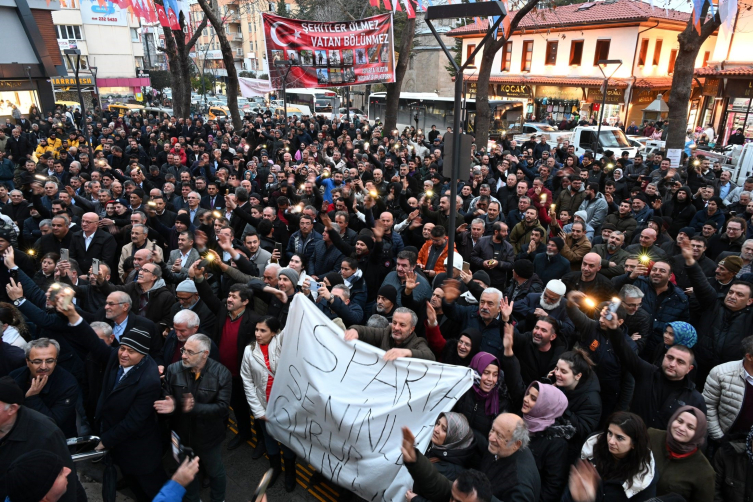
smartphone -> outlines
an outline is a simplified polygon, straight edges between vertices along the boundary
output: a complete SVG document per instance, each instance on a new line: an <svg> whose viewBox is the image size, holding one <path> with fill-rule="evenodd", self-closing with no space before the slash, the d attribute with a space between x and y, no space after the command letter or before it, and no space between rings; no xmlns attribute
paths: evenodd
<svg viewBox="0 0 753 502"><path fill-rule="evenodd" d="M92 271L94 275L98 275L99 274L100 260L96 258L92 258Z"/></svg>
<svg viewBox="0 0 753 502"><path fill-rule="evenodd" d="M282 244L278 242L275 242L275 251L276 249L279 253L281 258L283 251Z"/></svg>
<svg viewBox="0 0 753 502"><path fill-rule="evenodd" d="M62 291L63 297L62 308L67 309L68 307L72 302L75 293L74 292L71 288L64 288Z"/></svg>
<svg viewBox="0 0 753 502"><path fill-rule="evenodd" d="M470 273L470 263L466 261L463 261L463 265L462 268L463 272L468 273Z"/></svg>
<svg viewBox="0 0 753 502"><path fill-rule="evenodd" d="M310 282L310 287L309 287L311 292L317 292L319 287L319 283L311 281Z"/></svg>
<svg viewBox="0 0 753 502"><path fill-rule="evenodd" d="M172 430L171 435L172 450L174 459L180 464L187 458L191 461L195 455L192 449L181 444L180 438L176 432Z"/></svg>
<svg viewBox="0 0 753 502"><path fill-rule="evenodd" d="M61 287L58 283L54 283L50 286L49 297L49 303L53 305L56 305L56 300L58 295L61 291Z"/></svg>
<svg viewBox="0 0 753 502"><path fill-rule="evenodd" d="M69 250L65 248L61 248L60 251L60 260L63 261L69 261Z"/></svg>
<svg viewBox="0 0 753 502"><path fill-rule="evenodd" d="M256 488L252 498L252 502L260 502L266 491L272 479L273 475L273 469L269 469L263 476L261 480Z"/></svg>

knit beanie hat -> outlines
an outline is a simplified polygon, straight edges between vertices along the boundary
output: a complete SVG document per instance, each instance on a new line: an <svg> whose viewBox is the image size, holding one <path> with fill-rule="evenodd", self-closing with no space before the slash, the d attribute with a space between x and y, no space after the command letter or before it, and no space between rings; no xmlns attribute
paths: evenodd
<svg viewBox="0 0 753 502"><path fill-rule="evenodd" d="M188 214L183 213L179 214L178 214L176 218L176 222L179 222L186 226L190 226L190 218Z"/></svg>
<svg viewBox="0 0 753 502"><path fill-rule="evenodd" d="M396 306L397 304L397 291L395 287L391 285L383 285L378 291L377 296L381 296L387 299Z"/></svg>
<svg viewBox="0 0 753 502"><path fill-rule="evenodd" d="M689 238L692 238L696 233L696 231L694 227L683 227L677 232L686 234Z"/></svg>
<svg viewBox="0 0 753 502"><path fill-rule="evenodd" d="M299 274L293 268L286 267L279 270L277 274L278 278L282 275L286 276L294 285L298 284L299 278Z"/></svg>
<svg viewBox="0 0 753 502"><path fill-rule="evenodd" d="M178 284L176 288L176 293L181 292L194 294L198 293L196 286L193 280L187 279Z"/></svg>
<svg viewBox="0 0 753 502"><path fill-rule="evenodd" d="M330 285L330 288L335 286L344 284L344 280L340 274L336 272L331 272L324 275L321 279L327 279Z"/></svg>
<svg viewBox="0 0 753 502"><path fill-rule="evenodd" d="M554 237L548 240L552 241L557 247L560 252L564 246L564 241L562 238L558 237Z"/></svg>
<svg viewBox="0 0 753 502"><path fill-rule="evenodd" d="M585 223L587 220L587 212L583 210L579 210L574 213L574 216L581 218Z"/></svg>
<svg viewBox="0 0 753 502"><path fill-rule="evenodd" d="M9 376L0 377L0 402L7 404L22 404L24 401L24 393L17 384L14 378Z"/></svg>
<svg viewBox="0 0 753 502"><path fill-rule="evenodd" d="M63 460L56 454L50 451L36 449L19 456L10 465L6 473L6 484L8 498L13 502L38 502L44 498L51 488L64 466Z"/></svg>
<svg viewBox="0 0 753 502"><path fill-rule="evenodd" d="M744 264L742 260L739 256L727 256L717 264L723 267L728 271L735 276L739 273L742 268Z"/></svg>
<svg viewBox="0 0 753 502"><path fill-rule="evenodd" d="M486 271L482 270L479 270L474 273L472 277L472 280L477 280L488 286L491 284L491 280L489 275Z"/></svg>
<svg viewBox="0 0 753 502"><path fill-rule="evenodd" d="M368 236L360 236L355 240L363 242L370 251L373 250L375 244L373 238Z"/></svg>
<svg viewBox="0 0 753 502"><path fill-rule="evenodd" d="M133 327L121 337L120 344L129 347L138 352L144 355L148 354L151 344L151 336L149 332L138 328Z"/></svg>
<svg viewBox="0 0 753 502"><path fill-rule="evenodd" d="M533 264L531 261L524 259L514 261L513 268L514 272L520 277L524 279L529 279L534 275L534 269Z"/></svg>
<svg viewBox="0 0 753 502"><path fill-rule="evenodd" d="M668 324L673 328L674 336L674 344L681 345L691 348L697 343L697 333L694 327L689 323L678 321L674 321L669 323Z"/></svg>

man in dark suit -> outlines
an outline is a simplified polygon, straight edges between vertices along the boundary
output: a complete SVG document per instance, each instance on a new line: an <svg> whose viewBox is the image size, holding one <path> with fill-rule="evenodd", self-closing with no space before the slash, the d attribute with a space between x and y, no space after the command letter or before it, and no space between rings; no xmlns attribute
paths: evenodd
<svg viewBox="0 0 753 502"><path fill-rule="evenodd" d="M103 320L113 328L113 334L118 342L122 344L121 337L130 330L137 328L150 334L150 343L149 352L152 357L157 357L161 351L162 345L162 337L153 321L131 312L132 306L132 300L128 293L121 291L114 291L107 296L104 309L104 320L99 315L96 320Z"/></svg>
<svg viewBox="0 0 753 502"><path fill-rule="evenodd" d="M233 211L229 224L233 230L235 236L241 236L251 215L251 206L249 202L249 194L247 190L243 188L237 188L235 192L235 207L228 206L228 209L232 209Z"/></svg>
<svg viewBox="0 0 753 502"><path fill-rule="evenodd" d="M196 287L200 297L207 305L211 311L217 313L217 323L214 333L210 335L220 350L220 362L230 370L233 380L231 401L238 427L238 434L228 443L228 449L232 450L244 444L250 436L250 409L244 393L243 381L240 376L241 364L245 348L254 338L256 325L262 318L253 311L253 294L245 285L235 284L230 287L226 302L222 302L214 293L204 276L205 269L199 267L201 262L196 261L192 267Z"/></svg>
<svg viewBox="0 0 753 502"><path fill-rule="evenodd" d="M97 258L102 262L106 263L111 269L115 269L117 266L116 256L117 246L115 239L110 233L98 228L100 218L95 212L88 212L83 215L81 220L82 232L73 235L70 246L70 257L77 260L83 274L88 274L92 263L92 259Z"/></svg>
<svg viewBox="0 0 753 502"><path fill-rule="evenodd" d="M33 150L31 144L26 136L21 134L19 129L13 129L10 137L8 137L6 144L6 152L16 165L23 165L27 158L31 156Z"/></svg>
<svg viewBox="0 0 753 502"><path fill-rule="evenodd" d="M96 359L106 365L102 389L96 411L96 425L101 440L95 449L100 450L107 448L112 456L113 461L120 469L126 482L138 501L151 501L160 490L167 477L161 465L162 445L154 403L161 398L162 391L157 363L147 354L151 345L152 332L137 328L131 328L120 337L118 348L109 346L102 341L71 305L63 310L60 303L57 310L67 316L70 326L70 337L85 345Z"/></svg>
<svg viewBox="0 0 753 502"><path fill-rule="evenodd" d="M200 207L211 210L219 210L224 212L226 206L224 196L219 193L219 189L216 181L209 181L207 184L207 194L201 200Z"/></svg>

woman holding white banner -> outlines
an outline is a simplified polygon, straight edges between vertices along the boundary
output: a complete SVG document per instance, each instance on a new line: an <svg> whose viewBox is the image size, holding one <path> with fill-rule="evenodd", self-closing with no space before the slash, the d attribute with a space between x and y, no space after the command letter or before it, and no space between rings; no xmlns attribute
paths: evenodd
<svg viewBox="0 0 753 502"><path fill-rule="evenodd" d="M265 441L266 448L273 474L270 486L274 483L282 471L282 459L285 463L285 488L287 492L293 492L296 484L296 457L293 451L281 444L269 434L266 428L266 410L282 348L282 338L279 334L281 329L280 321L274 317L267 317L257 323L255 330L255 339L245 349L241 369L241 374L245 391L250 408L255 420L261 420L262 438L258 439Z"/></svg>

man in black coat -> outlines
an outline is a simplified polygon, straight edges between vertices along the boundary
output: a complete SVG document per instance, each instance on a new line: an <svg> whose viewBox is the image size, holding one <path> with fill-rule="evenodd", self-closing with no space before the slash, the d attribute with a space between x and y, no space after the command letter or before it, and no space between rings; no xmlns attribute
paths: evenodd
<svg viewBox="0 0 753 502"><path fill-rule="evenodd" d="M18 165L23 165L27 159L31 156L33 149L31 144L26 136L21 134L18 129L13 129L11 136L8 138L5 149L11 160Z"/></svg>
<svg viewBox="0 0 753 502"><path fill-rule="evenodd" d="M168 334L166 338L160 355L155 359L159 366L160 372L163 375L165 370L170 364L181 361L181 350L184 346L188 338L197 333L202 334L200 327L200 319L196 313L187 309L179 311L173 318L173 328ZM219 361L219 350L216 344L212 341L209 353L209 357L214 360Z"/></svg>
<svg viewBox="0 0 753 502"><path fill-rule="evenodd" d="M238 434L228 443L228 449L239 448L250 436L251 429L250 410L244 391L240 370L245 347L254 339L256 325L262 318L253 311L253 294L245 285L235 284L230 287L227 299L224 303L215 295L205 278L203 268L199 268L200 262L196 261L192 266L189 276L193 273L196 286L200 297L212 311L217 313L217 323L212 338L220 350L220 362L228 368L232 376L232 394L230 402L234 412L238 427Z"/></svg>
<svg viewBox="0 0 753 502"><path fill-rule="evenodd" d="M501 290L505 287L508 275L512 271L515 253L511 244L507 241L508 231L508 225L502 222L495 222L492 226L493 235L482 237L473 249L471 257L471 266L474 271L484 270L489 274L491 281L491 286Z"/></svg>
<svg viewBox="0 0 753 502"><path fill-rule="evenodd" d="M19 368L10 374L25 394L24 405L52 419L62 431L67 438L77 437L76 418L76 403L79 393L79 385L75 378L66 369L56 367L60 349L58 342L47 338L40 338L29 342L26 351L27 368Z"/></svg>
<svg viewBox="0 0 753 502"><path fill-rule="evenodd" d="M71 304L64 310L60 301L57 309L68 318L70 328L68 336L77 338L88 347L94 357L106 365L102 388L96 412L95 424L101 440L95 449L100 450L107 448L112 456L113 461L120 469L127 483L139 502L149 502L157 495L167 478L161 464L162 454L160 431L154 404L162 395L160 376L156 363L148 354L151 343L151 332L132 327L120 337L118 348L109 346L99 338Z"/></svg>
<svg viewBox="0 0 753 502"><path fill-rule="evenodd" d="M176 295L177 303L173 304L170 311L170 316L174 318L181 310L189 310L197 314L200 320L199 332L210 335L214 335L217 321L216 315L199 296L194 280L187 279L179 283L176 289Z"/></svg>
<svg viewBox="0 0 753 502"><path fill-rule="evenodd" d="M0 442L2 446L0 450L0 499L5 500L8 494L6 483L6 477L10 464L21 455L33 450L43 450L57 454L63 462L71 471L68 475L68 487L64 495L60 498L58 502L76 502L78 490L82 489L78 481L76 470L66 443L66 438L60 430L51 419L21 404L24 400L24 394L12 378L7 376L0 378Z"/></svg>
<svg viewBox="0 0 753 502"><path fill-rule="evenodd" d="M81 220L82 232L73 235L70 243L69 256L78 261L82 273L88 275L92 263L92 259L97 258L102 262L107 264L112 270L116 269L118 263L116 260L117 245L114 237L110 233L98 228L100 218L96 213L88 212L83 215Z"/></svg>

